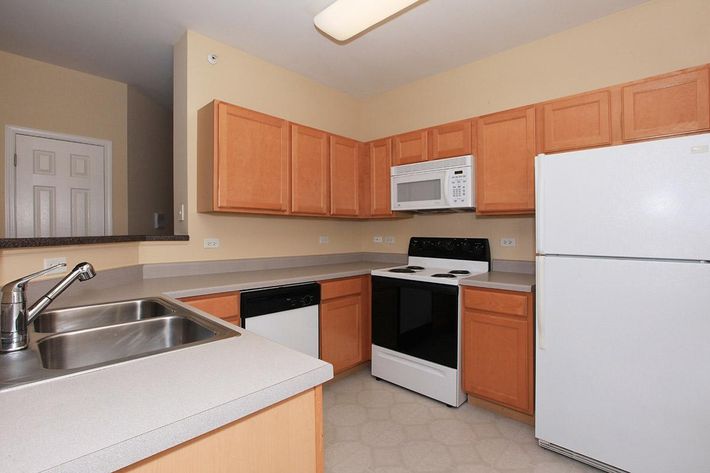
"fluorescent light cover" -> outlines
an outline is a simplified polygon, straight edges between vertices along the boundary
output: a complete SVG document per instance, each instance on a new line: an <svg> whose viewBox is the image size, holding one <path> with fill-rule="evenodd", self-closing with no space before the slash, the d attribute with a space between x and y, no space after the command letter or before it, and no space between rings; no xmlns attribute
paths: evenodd
<svg viewBox="0 0 710 473"><path fill-rule="evenodd" d="M315 16L314 21L316 27L338 41L344 41L352 37L415 3L418 0L338 0Z"/></svg>

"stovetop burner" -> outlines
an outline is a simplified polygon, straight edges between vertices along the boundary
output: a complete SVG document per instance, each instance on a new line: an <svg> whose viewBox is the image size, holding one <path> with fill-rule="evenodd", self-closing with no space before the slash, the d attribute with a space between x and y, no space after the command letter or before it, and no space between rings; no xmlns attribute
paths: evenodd
<svg viewBox="0 0 710 473"><path fill-rule="evenodd" d="M396 273L414 273L417 271L404 267L406 268L394 268L389 270L389 272Z"/></svg>
<svg viewBox="0 0 710 473"><path fill-rule="evenodd" d="M458 275L467 275L471 274L471 272L467 270L453 270L449 271L449 274Z"/></svg>
<svg viewBox="0 0 710 473"><path fill-rule="evenodd" d="M434 274L430 277L441 278L453 278L457 277L453 274L447 273L436 273L438 274Z"/></svg>
<svg viewBox="0 0 710 473"><path fill-rule="evenodd" d="M424 270L425 268L421 266L414 265L410 265L405 268L417 271Z"/></svg>

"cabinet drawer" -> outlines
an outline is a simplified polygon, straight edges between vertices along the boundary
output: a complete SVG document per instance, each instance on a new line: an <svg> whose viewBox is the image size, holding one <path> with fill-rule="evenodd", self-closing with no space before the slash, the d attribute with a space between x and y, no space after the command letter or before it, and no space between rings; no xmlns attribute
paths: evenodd
<svg viewBox="0 0 710 473"><path fill-rule="evenodd" d="M468 288L464 288L464 307L474 309L486 312L490 312L521 316L528 316L528 294L505 291Z"/></svg>
<svg viewBox="0 0 710 473"><path fill-rule="evenodd" d="M181 301L198 309L220 318L227 319L232 323L238 324L234 319L238 320L240 316L239 297L239 293L222 293L220 294L182 298Z"/></svg>
<svg viewBox="0 0 710 473"><path fill-rule="evenodd" d="M363 277L355 277L353 278L339 279L320 282L321 288L321 300L326 300L349 295L362 293L363 287Z"/></svg>

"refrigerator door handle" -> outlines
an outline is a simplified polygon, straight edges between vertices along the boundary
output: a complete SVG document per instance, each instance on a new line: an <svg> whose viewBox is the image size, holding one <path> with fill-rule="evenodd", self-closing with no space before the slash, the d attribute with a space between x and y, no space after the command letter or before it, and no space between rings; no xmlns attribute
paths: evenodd
<svg viewBox="0 0 710 473"><path fill-rule="evenodd" d="M543 201L543 160L545 157L544 153L535 157L535 194L536 230L536 245L537 253L540 254L544 253L543 248L544 244L543 237L543 224L544 220L543 215L544 208Z"/></svg>
<svg viewBox="0 0 710 473"><path fill-rule="evenodd" d="M544 326L543 324L544 304L544 290L540 290L543 285L544 287L544 257L537 256L536 261L536 309L535 313L537 329L536 331L537 339L537 349L541 350L545 350Z"/></svg>

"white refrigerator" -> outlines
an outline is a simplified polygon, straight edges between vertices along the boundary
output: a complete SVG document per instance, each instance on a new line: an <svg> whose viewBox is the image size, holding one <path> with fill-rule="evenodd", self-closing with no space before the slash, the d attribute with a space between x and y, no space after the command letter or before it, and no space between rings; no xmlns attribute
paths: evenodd
<svg viewBox="0 0 710 473"><path fill-rule="evenodd" d="M542 446L611 472L666 473L710 473L710 133L685 137L536 157L537 326L536 331L536 436Z"/></svg>

